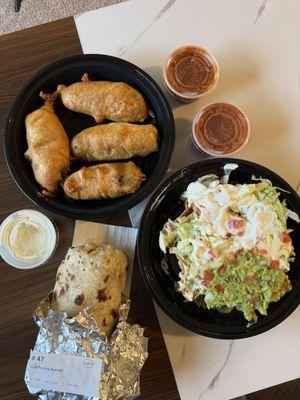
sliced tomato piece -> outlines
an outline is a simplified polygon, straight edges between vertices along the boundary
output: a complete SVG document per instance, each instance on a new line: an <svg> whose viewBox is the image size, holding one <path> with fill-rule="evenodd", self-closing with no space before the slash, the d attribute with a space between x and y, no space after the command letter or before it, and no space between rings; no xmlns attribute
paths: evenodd
<svg viewBox="0 0 300 400"><path fill-rule="evenodd" d="M222 285L220 284L216 284L218 285L214 285L216 286L214 287L218 293L224 292L222 291L224 290Z"/></svg>
<svg viewBox="0 0 300 400"><path fill-rule="evenodd" d="M227 266L223 265L219 267L219 272L220 276L224 277L226 274L226 267Z"/></svg>
<svg viewBox="0 0 300 400"><path fill-rule="evenodd" d="M258 249L258 254L263 255L268 255L268 253L266 249Z"/></svg>
<svg viewBox="0 0 300 400"><path fill-rule="evenodd" d="M256 281L260 280L260 278L258 274L256 273L255 273L251 276L251 280L258 280Z"/></svg>
<svg viewBox="0 0 300 400"><path fill-rule="evenodd" d="M252 303L254 304L255 303L259 302L260 298L259 299L259 295L256 295L252 297L251 302Z"/></svg>
<svg viewBox="0 0 300 400"><path fill-rule="evenodd" d="M258 252L258 248L256 247L254 247L250 249L251 253L255 255L260 254Z"/></svg>
<svg viewBox="0 0 300 400"><path fill-rule="evenodd" d="M242 218L231 218L233 219L229 219L227 222L228 227L233 230L239 230L245 227L246 223L246 221Z"/></svg>
<svg viewBox="0 0 300 400"><path fill-rule="evenodd" d="M218 257L218 253L217 250L210 248L208 251L208 252L212 258L216 258Z"/></svg>
<svg viewBox="0 0 300 400"><path fill-rule="evenodd" d="M214 277L214 273L208 270L205 270L203 276L203 283L207 288L211 287L211 281L212 281Z"/></svg>
<svg viewBox="0 0 300 400"><path fill-rule="evenodd" d="M291 241L291 239L288 233L287 232L283 232L280 236L281 241L286 244L289 244Z"/></svg>
<svg viewBox="0 0 300 400"><path fill-rule="evenodd" d="M273 260L270 265L270 268L273 269L278 269L279 267L279 261L275 260Z"/></svg>
<svg viewBox="0 0 300 400"><path fill-rule="evenodd" d="M247 285L251 282L251 278L248 276L244 278L243 282L246 286Z"/></svg>
<svg viewBox="0 0 300 400"><path fill-rule="evenodd" d="M268 253L266 249L259 249L258 247L254 247L250 250L253 254L258 255L268 255Z"/></svg>

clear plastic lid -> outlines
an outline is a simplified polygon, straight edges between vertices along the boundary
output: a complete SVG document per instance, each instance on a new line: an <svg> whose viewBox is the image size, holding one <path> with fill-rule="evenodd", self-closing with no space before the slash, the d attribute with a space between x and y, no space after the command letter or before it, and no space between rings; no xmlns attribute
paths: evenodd
<svg viewBox="0 0 300 400"><path fill-rule="evenodd" d="M250 126L249 121L245 113L239 108L231 104L225 103L214 103L206 106L199 110L194 119L192 130L192 136L195 146L211 155L217 156L234 154L243 148L249 140L250 130Z"/></svg>
<svg viewBox="0 0 300 400"><path fill-rule="evenodd" d="M52 255L56 248L58 240L58 235L57 230L53 222L44 214L34 210L26 209L15 212L7 217L2 223L0 227L0 254L4 261L16 268L23 269L31 269L43 265Z"/></svg>
<svg viewBox="0 0 300 400"><path fill-rule="evenodd" d="M212 90L218 82L219 76L219 68L217 62L211 53L199 46L187 45L174 50L168 57L163 70L165 82L170 92L181 101L191 101L196 99Z"/></svg>

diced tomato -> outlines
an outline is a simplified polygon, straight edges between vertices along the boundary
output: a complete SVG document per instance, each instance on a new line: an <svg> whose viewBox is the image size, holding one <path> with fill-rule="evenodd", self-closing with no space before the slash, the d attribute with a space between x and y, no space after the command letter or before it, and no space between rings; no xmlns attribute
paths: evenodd
<svg viewBox="0 0 300 400"><path fill-rule="evenodd" d="M226 267L227 266L223 265L219 267L219 272L220 276L224 277L226 274Z"/></svg>
<svg viewBox="0 0 300 400"><path fill-rule="evenodd" d="M218 252L214 249L210 248L208 251L208 252L212 258L214 258L218 257Z"/></svg>
<svg viewBox="0 0 300 400"><path fill-rule="evenodd" d="M244 227L245 227L246 223L246 221L242 218L232 218L227 221L227 224L229 228L235 230L239 230Z"/></svg>
<svg viewBox="0 0 300 400"><path fill-rule="evenodd" d="M238 249L235 253L233 252L229 252L227 255L227 260L230 261L235 261L237 256L239 256L243 251L243 249L242 248Z"/></svg>
<svg viewBox="0 0 300 400"><path fill-rule="evenodd" d="M226 238L231 238L232 236L232 234L228 232L226 235Z"/></svg>
<svg viewBox="0 0 300 400"><path fill-rule="evenodd" d="M259 254L258 249L257 247L254 247L249 250L255 255Z"/></svg>
<svg viewBox="0 0 300 400"><path fill-rule="evenodd" d="M273 260L270 265L270 268L273 269L278 269L279 267L279 261L275 260Z"/></svg>
<svg viewBox="0 0 300 400"><path fill-rule="evenodd" d="M250 250L253 254L258 255L268 255L268 253L266 249L259 249L258 247L254 247Z"/></svg>
<svg viewBox="0 0 300 400"><path fill-rule="evenodd" d="M251 278L248 276L244 278L243 282L246 286L247 285L251 282Z"/></svg>
<svg viewBox="0 0 300 400"><path fill-rule="evenodd" d="M208 270L205 270L203 276L203 283L206 287L210 287L211 285L211 281L212 281L214 277L214 273Z"/></svg>
<svg viewBox="0 0 300 400"><path fill-rule="evenodd" d="M223 288L221 284L216 284L218 285L214 285L216 286L214 287L218 293L221 293L223 290Z"/></svg>
<svg viewBox="0 0 300 400"><path fill-rule="evenodd" d="M256 281L260 280L259 275L256 273L255 273L251 276L251 280L258 280Z"/></svg>
<svg viewBox="0 0 300 400"><path fill-rule="evenodd" d="M281 288L279 289L286 291L287 291L287 290L289 286L287 282L285 281L281 286Z"/></svg>
<svg viewBox="0 0 300 400"><path fill-rule="evenodd" d="M265 249L259 249L259 254L264 255L268 255L268 251Z"/></svg>
<svg viewBox="0 0 300 400"><path fill-rule="evenodd" d="M283 232L280 236L281 241L286 244L290 243L291 241L291 239L288 233L287 232Z"/></svg>
<svg viewBox="0 0 300 400"><path fill-rule="evenodd" d="M248 284L252 281L257 280L258 282L259 278L258 274L254 273L256 274L254 274L251 276L247 276L243 281L243 283L247 285Z"/></svg>
<svg viewBox="0 0 300 400"><path fill-rule="evenodd" d="M240 231L236 234L240 237L244 235L245 231L243 230Z"/></svg>
<svg viewBox="0 0 300 400"><path fill-rule="evenodd" d="M259 298L260 300L259 295L255 295L253 298L252 296L251 303L255 304L253 303L255 303L259 302Z"/></svg>

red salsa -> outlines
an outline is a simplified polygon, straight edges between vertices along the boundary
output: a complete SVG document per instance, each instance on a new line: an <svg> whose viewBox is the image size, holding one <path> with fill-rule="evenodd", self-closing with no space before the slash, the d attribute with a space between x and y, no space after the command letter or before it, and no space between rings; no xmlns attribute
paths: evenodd
<svg viewBox="0 0 300 400"><path fill-rule="evenodd" d="M224 155L231 154L239 150L247 143L250 129L248 120L244 113L238 108L230 104L224 103L215 103L205 107L196 115L193 126L193 137L195 145L211 155Z"/></svg>
<svg viewBox="0 0 300 400"><path fill-rule="evenodd" d="M217 83L219 76L219 69L217 63L211 54L210 54L204 49L198 46L184 46L173 51L168 58L164 70L165 81L168 88L171 93L180 100L187 102L192 101L211 90Z"/></svg>

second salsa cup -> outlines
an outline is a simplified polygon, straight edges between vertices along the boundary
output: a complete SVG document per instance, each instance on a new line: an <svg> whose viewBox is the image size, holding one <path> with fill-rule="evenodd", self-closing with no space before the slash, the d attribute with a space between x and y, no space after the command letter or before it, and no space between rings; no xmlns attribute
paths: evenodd
<svg viewBox="0 0 300 400"><path fill-rule="evenodd" d="M226 156L234 154L241 150L248 142L250 134L250 123L245 113L239 108L231 104L225 103L213 103L201 108L194 118L192 129L192 141L197 148L213 156Z"/></svg>

